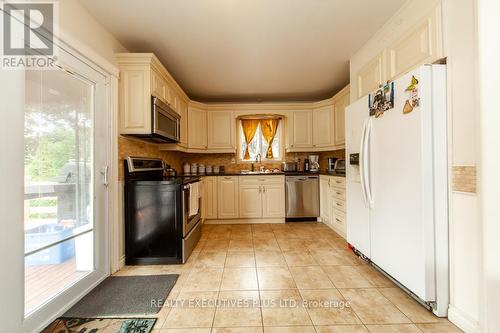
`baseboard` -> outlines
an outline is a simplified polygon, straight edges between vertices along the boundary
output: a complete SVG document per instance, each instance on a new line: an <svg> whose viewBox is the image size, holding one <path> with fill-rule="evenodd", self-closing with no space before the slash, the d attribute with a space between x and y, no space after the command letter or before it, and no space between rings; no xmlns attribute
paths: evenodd
<svg viewBox="0 0 500 333"><path fill-rule="evenodd" d="M346 239L346 233L340 230L339 230L328 223L322 222L323 224L327 226L334 231L343 238Z"/></svg>
<svg viewBox="0 0 500 333"><path fill-rule="evenodd" d="M474 333L479 332L478 324L476 320L475 320L465 313L459 309L451 305L450 304L448 311L448 318L450 322L451 322L462 330L467 333Z"/></svg>
<svg viewBox="0 0 500 333"><path fill-rule="evenodd" d="M258 219L212 219L214 220L206 219L204 223L205 224L260 224L264 223L275 224L281 224L285 223L285 218L262 218Z"/></svg>

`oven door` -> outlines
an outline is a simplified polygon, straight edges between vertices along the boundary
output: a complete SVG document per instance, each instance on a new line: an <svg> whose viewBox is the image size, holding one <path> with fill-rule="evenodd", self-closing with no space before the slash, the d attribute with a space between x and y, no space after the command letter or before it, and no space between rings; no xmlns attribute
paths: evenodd
<svg viewBox="0 0 500 333"><path fill-rule="evenodd" d="M153 134L161 137L169 141L174 142L178 142L180 138L180 116L167 105L155 97L152 97L152 127Z"/></svg>
<svg viewBox="0 0 500 333"><path fill-rule="evenodd" d="M189 185L183 185L182 189L183 195L183 237L185 237L197 224L201 219L201 198L198 198L198 210L196 214L190 216L190 194L191 190Z"/></svg>

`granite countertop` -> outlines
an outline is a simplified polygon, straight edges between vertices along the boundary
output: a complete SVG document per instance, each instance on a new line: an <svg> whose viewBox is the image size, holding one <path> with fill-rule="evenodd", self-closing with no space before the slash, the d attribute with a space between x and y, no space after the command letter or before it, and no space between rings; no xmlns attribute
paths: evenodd
<svg viewBox="0 0 500 333"><path fill-rule="evenodd" d="M285 172L279 171L281 172L258 173L250 173L232 172L228 172L216 174L196 175L201 177L206 176L266 176L287 175L291 176L312 175L324 175L340 177L345 177L345 174L325 171L315 172Z"/></svg>

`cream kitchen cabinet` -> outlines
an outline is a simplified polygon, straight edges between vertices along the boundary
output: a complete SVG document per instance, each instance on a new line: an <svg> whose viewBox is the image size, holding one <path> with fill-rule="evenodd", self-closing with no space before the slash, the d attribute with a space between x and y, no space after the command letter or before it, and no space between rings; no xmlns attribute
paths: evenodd
<svg viewBox="0 0 500 333"><path fill-rule="evenodd" d="M181 115L180 124L180 140L179 144L184 147L187 147L188 141L188 104L185 100L178 98L177 97L176 110Z"/></svg>
<svg viewBox="0 0 500 333"><path fill-rule="evenodd" d="M176 83L154 54L150 53L120 53L115 55L120 70L119 91L119 134L151 134L152 119L151 108L151 96L158 97L174 109L177 109L172 98L175 95L180 96L185 99L189 99Z"/></svg>
<svg viewBox="0 0 500 333"><path fill-rule="evenodd" d="M258 184L254 185L243 185L239 184L239 218L262 218L262 185Z"/></svg>
<svg viewBox="0 0 500 333"><path fill-rule="evenodd" d="M262 205L262 218L285 218L285 195L284 184L268 184L263 186Z"/></svg>
<svg viewBox="0 0 500 333"><path fill-rule="evenodd" d="M404 73L422 64L433 62L442 56L441 27L441 11L439 5L432 14L425 18L409 31L400 38L388 48L388 79L393 80L399 75Z"/></svg>
<svg viewBox="0 0 500 333"><path fill-rule="evenodd" d="M239 217L239 187L238 176L217 176L218 196L218 210L217 215L219 219L233 219Z"/></svg>
<svg viewBox="0 0 500 333"><path fill-rule="evenodd" d="M190 104L188 107L188 147L194 149L207 149L208 146L207 141L207 110L196 104Z"/></svg>
<svg viewBox="0 0 500 333"><path fill-rule="evenodd" d="M363 67L359 71L356 76L358 97L359 98L371 92L376 89L387 80L386 68L385 64L386 60L386 55L385 50L369 62Z"/></svg>
<svg viewBox="0 0 500 333"><path fill-rule="evenodd" d="M168 104L172 104L171 95L170 89L166 81L162 75L158 70L153 70L151 73L151 77L152 95L159 98L164 102Z"/></svg>
<svg viewBox="0 0 500 333"><path fill-rule="evenodd" d="M330 147L333 145L334 123L334 105L326 105L313 110L313 126L312 128L313 138L312 147Z"/></svg>
<svg viewBox="0 0 500 333"><path fill-rule="evenodd" d="M350 86L348 85L337 94L335 95L334 100L334 131L333 129L334 137L334 145L339 148L343 148L345 145L345 111L346 107L350 104Z"/></svg>
<svg viewBox="0 0 500 333"><path fill-rule="evenodd" d="M285 199L284 176L275 176L267 175L265 176L241 176L239 182L239 206L240 218L285 218Z"/></svg>
<svg viewBox="0 0 500 333"><path fill-rule="evenodd" d="M218 219L218 186L217 177L213 176L208 177L204 177L203 180L202 210L204 220L205 219Z"/></svg>
<svg viewBox="0 0 500 333"><path fill-rule="evenodd" d="M330 186L330 176L326 176L320 175L320 215L322 222L326 224L330 224L331 199L330 197L331 193Z"/></svg>
<svg viewBox="0 0 500 333"><path fill-rule="evenodd" d="M333 176L322 176L320 178L320 213L322 222L329 226L340 235L345 238L346 234L346 221L345 184L345 178Z"/></svg>
<svg viewBox="0 0 500 333"><path fill-rule="evenodd" d="M223 111L209 110L207 113L208 129L207 146L209 150L226 150L229 152L235 152L235 140L236 134L235 127L236 121L232 111Z"/></svg>
<svg viewBox="0 0 500 333"><path fill-rule="evenodd" d="M290 146L292 149L303 148L311 148L313 145L313 110L299 110L297 111L292 111L290 115L288 124L289 128L289 136Z"/></svg>

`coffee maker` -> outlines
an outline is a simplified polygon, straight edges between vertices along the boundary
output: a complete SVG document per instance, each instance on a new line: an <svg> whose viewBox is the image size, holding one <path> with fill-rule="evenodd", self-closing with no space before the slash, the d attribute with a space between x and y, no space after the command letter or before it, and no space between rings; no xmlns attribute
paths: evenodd
<svg viewBox="0 0 500 333"><path fill-rule="evenodd" d="M309 155L310 167L310 172L319 172L319 155Z"/></svg>

